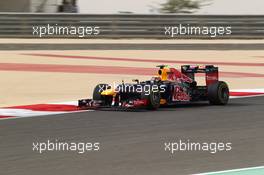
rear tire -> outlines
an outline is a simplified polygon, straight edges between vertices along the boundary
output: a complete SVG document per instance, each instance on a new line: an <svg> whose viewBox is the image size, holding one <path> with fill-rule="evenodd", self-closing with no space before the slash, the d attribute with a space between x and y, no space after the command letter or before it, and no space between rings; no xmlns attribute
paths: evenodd
<svg viewBox="0 0 264 175"><path fill-rule="evenodd" d="M226 105L228 103L229 99L229 90L228 86L225 82L221 81L220 81L215 82L215 83L208 86L208 99L210 103L210 104L215 105Z"/></svg>

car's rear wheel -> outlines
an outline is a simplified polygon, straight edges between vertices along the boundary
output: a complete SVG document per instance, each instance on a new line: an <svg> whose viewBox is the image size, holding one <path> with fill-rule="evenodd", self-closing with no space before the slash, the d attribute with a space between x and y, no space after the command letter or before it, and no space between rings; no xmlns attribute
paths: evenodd
<svg viewBox="0 0 264 175"><path fill-rule="evenodd" d="M229 99L229 90L228 86L225 82L221 81L220 81L215 82L215 83L208 86L208 97L210 104L215 105L226 105L228 103Z"/></svg>

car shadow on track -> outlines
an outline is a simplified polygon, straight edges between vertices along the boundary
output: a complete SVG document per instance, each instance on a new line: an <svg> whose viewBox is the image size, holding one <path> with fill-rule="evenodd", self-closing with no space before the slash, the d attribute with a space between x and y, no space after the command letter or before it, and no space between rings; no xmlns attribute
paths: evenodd
<svg viewBox="0 0 264 175"><path fill-rule="evenodd" d="M122 109L122 108L117 109L107 108L98 110L101 111L106 111L123 112L143 112L166 111L174 111L178 109L190 109L203 108L222 107L220 108L229 107L237 107L246 106L250 106L253 104L247 103L231 102L227 105L223 106L219 105L220 106L215 106L211 105L207 102L198 102L196 103L191 103L179 104L167 106L162 106L156 110L149 110L144 108L130 109Z"/></svg>

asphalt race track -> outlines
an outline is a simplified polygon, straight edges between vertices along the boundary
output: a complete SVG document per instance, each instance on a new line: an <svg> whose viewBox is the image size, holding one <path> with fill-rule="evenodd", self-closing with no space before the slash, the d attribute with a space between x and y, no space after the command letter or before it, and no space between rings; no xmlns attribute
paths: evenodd
<svg viewBox="0 0 264 175"><path fill-rule="evenodd" d="M99 111L75 113L65 115L50 116L4 120L0 121L0 136L1 140L0 149L1 158L0 163L1 174L20 175L38 174L49 175L60 174L79 175L83 174L108 175L134 175L138 174L151 175L163 175L188 174L215 171L264 165L264 140L263 136L264 130L264 97L254 97L252 98L233 99L228 106L209 106L206 104L197 104L185 106L179 106L175 108L163 108L157 111L118 112L116 111ZM52 140L58 139L69 142L100 142L100 151L81 154L74 152L48 152L41 154L32 151L32 143L37 141L44 142L49 139ZM221 152L214 154L207 152L177 152L172 155L164 150L164 142L174 142L180 140L185 140L189 139L195 142L232 142L232 150L228 152Z"/></svg>

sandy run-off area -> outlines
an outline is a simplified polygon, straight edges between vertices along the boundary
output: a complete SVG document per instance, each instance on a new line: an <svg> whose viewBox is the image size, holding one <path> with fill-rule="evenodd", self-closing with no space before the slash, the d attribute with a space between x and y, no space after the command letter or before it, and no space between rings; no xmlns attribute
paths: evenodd
<svg viewBox="0 0 264 175"><path fill-rule="evenodd" d="M40 51L35 50L33 51L0 51L0 80L1 84L0 91L0 107L19 105L54 102L70 101L92 96L93 87L99 83L107 83L111 84L121 82L122 80L129 81L135 78L142 80L147 79L156 74L156 70L155 66L159 64L166 64L178 68L183 64L214 64L219 66L220 70L221 80L227 81L231 89L241 89L264 88L264 51L243 50L221 51L213 51L201 50L197 51L165 50L155 50L150 51L146 50L98 50L80 51L76 50L72 51L50 51L52 50ZM203 78L199 76L199 82Z"/></svg>

